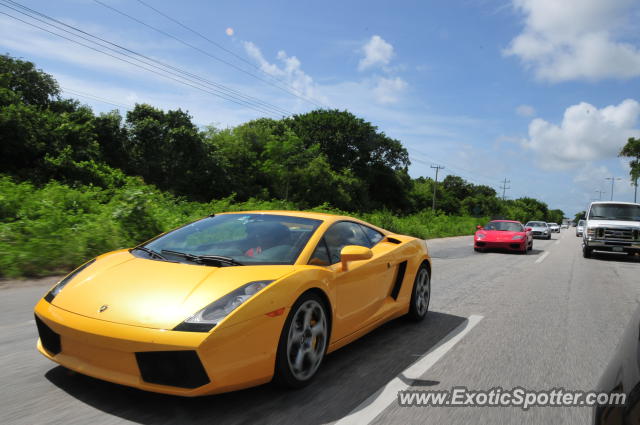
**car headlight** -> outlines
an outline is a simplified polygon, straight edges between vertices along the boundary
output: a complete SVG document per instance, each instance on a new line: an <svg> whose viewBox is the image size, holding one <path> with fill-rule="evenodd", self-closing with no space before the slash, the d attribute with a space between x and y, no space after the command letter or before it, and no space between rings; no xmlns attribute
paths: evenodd
<svg viewBox="0 0 640 425"><path fill-rule="evenodd" d="M522 235L514 235L512 238L512 240L519 240L523 239L524 236Z"/></svg>
<svg viewBox="0 0 640 425"><path fill-rule="evenodd" d="M586 230L587 236L594 236L596 231L596 229L594 228L587 228Z"/></svg>
<svg viewBox="0 0 640 425"><path fill-rule="evenodd" d="M477 234L476 235L477 239L484 239L486 236L487 235L483 233L479 233Z"/></svg>
<svg viewBox="0 0 640 425"><path fill-rule="evenodd" d="M44 299L50 303L70 281L78 274L83 270L95 262L95 259L93 259L79 267L69 274L59 282L45 295Z"/></svg>
<svg viewBox="0 0 640 425"><path fill-rule="evenodd" d="M174 328L173 331L204 332L208 332L218 323L255 294L273 282L273 280L251 281L219 299L196 313Z"/></svg>

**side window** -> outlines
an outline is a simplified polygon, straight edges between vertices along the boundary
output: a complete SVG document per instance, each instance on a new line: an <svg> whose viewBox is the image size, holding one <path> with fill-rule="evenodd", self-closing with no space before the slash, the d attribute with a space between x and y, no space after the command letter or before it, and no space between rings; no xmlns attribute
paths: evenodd
<svg viewBox="0 0 640 425"><path fill-rule="evenodd" d="M340 262L340 253L343 247L349 245L358 245L370 248L371 244L360 225L352 222L340 222L333 225L325 234L324 239L326 242L330 258L330 263L333 264Z"/></svg>
<svg viewBox="0 0 640 425"><path fill-rule="evenodd" d="M324 238L322 238L311 256L309 263L311 265L323 266L327 266L331 264L331 262L327 248Z"/></svg>
<svg viewBox="0 0 640 425"><path fill-rule="evenodd" d="M372 246L375 245L383 239L384 235L381 233L369 227L362 225L361 226L361 227L364 232L367 236L368 238L371 242Z"/></svg>

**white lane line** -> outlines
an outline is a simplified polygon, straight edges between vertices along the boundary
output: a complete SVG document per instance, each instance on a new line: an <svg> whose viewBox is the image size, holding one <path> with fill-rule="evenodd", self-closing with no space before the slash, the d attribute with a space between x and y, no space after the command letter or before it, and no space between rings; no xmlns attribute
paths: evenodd
<svg viewBox="0 0 640 425"><path fill-rule="evenodd" d="M397 400L397 392L410 388L410 382L419 378L425 373L441 358L452 348L483 319L483 316L476 315L472 315L452 331L441 341L424 355L393 379L369 397L346 416L335 423L335 425L362 425L370 423L385 409L393 402Z"/></svg>
<svg viewBox="0 0 640 425"><path fill-rule="evenodd" d="M537 264L538 264L542 262L550 253L547 251L539 258L534 262Z"/></svg>

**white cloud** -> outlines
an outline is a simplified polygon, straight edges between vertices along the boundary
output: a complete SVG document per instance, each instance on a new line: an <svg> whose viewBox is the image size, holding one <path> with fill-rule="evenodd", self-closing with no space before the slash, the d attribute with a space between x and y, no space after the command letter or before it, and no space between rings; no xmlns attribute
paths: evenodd
<svg viewBox="0 0 640 425"><path fill-rule="evenodd" d="M546 169L566 169L575 167L586 161L615 158L620 149L626 142L629 137L640 137L640 130L637 126L640 118L640 105L636 100L628 99L617 105L612 105L599 109L590 104L584 102L568 107L565 111L561 124L557 125L538 118L531 121L528 132L528 139L523 141L523 146L535 152L540 166Z"/></svg>
<svg viewBox="0 0 640 425"><path fill-rule="evenodd" d="M360 61L357 69L361 71L375 66L383 66L388 65L394 54L394 49L392 45L377 35L373 35L369 41L364 45L362 49L364 56Z"/></svg>
<svg viewBox="0 0 640 425"><path fill-rule="evenodd" d="M390 78L379 77L373 90L377 102L383 104L390 104L398 102L400 95L404 92L407 87L407 83L400 77Z"/></svg>
<svg viewBox="0 0 640 425"><path fill-rule="evenodd" d="M536 113L535 109L532 106L524 104L523 105L519 105L516 109L516 113L521 116L526 117L530 117L535 115Z"/></svg>
<svg viewBox="0 0 640 425"><path fill-rule="evenodd" d="M624 40L625 33L633 34L633 29L627 30L632 14L638 12L638 3L634 0L512 0L516 10L525 15L525 26L523 31L513 39L504 53L518 57L539 79L554 82L582 79L595 80L606 78L628 78L640 76L640 48Z"/></svg>
<svg viewBox="0 0 640 425"><path fill-rule="evenodd" d="M277 58L281 63L281 65L271 63L265 59L260 49L253 43L249 41L243 42L245 50L249 56L257 62L262 70L268 74L280 79L284 79L288 85L294 88L296 92L306 97L315 99L324 103L328 101L318 93L317 87L312 78L302 70L301 63L297 57L293 56L288 56L284 50L280 50L277 54Z"/></svg>

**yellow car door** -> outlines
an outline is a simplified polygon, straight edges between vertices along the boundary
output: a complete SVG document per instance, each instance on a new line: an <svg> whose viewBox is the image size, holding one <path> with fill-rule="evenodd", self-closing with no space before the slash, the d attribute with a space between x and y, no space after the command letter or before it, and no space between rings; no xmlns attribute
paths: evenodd
<svg viewBox="0 0 640 425"><path fill-rule="evenodd" d="M377 319L376 314L381 308L388 295L395 273L391 250L382 246L373 248L373 257L367 260L353 261L349 263L348 270L344 271L340 262L340 252L344 246L353 245L372 247L372 242L358 223L343 221L335 224L326 232L319 246L319 250L324 245L328 255L328 259L335 276L332 285L335 292L335 318L332 329L332 340L336 341L353 333Z"/></svg>

